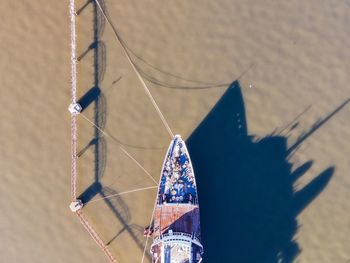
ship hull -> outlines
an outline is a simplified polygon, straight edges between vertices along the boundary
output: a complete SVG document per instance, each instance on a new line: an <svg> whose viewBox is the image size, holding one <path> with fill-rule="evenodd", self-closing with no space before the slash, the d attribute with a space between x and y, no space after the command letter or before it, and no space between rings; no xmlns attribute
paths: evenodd
<svg viewBox="0 0 350 263"><path fill-rule="evenodd" d="M203 247L200 242L200 218L197 188L195 177L191 160L185 143L179 135L176 135L170 143L162 168L159 189L157 197L157 204L155 210L154 220L152 228L153 242L151 250L153 261L158 263L163 262L202 262Z"/></svg>

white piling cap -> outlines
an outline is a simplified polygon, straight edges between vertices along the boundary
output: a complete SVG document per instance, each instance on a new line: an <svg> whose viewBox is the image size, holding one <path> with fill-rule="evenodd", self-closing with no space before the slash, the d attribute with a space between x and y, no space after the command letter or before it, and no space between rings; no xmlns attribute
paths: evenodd
<svg viewBox="0 0 350 263"><path fill-rule="evenodd" d="M83 205L82 201L78 199L77 200L71 203L69 207L70 208L72 212L77 212L78 210L82 209Z"/></svg>
<svg viewBox="0 0 350 263"><path fill-rule="evenodd" d="M82 108L80 104L76 103L73 103L69 105L68 109L71 114L79 114L82 110Z"/></svg>

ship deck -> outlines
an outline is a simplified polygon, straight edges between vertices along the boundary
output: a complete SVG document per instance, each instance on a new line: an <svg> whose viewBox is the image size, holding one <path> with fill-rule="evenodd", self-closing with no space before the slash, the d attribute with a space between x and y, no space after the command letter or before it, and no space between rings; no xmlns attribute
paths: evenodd
<svg viewBox="0 0 350 263"><path fill-rule="evenodd" d="M197 198L197 189L195 180L195 176L193 170L191 161L184 141L178 136L176 136L170 145L166 156L163 164L158 195L158 204L175 203L189 203L194 205L198 203Z"/></svg>
<svg viewBox="0 0 350 263"><path fill-rule="evenodd" d="M154 231L153 236L155 239L160 238L160 235L167 233L170 229L174 232L179 232L191 234L200 239L199 207L197 205L185 204L165 204L156 206L154 221Z"/></svg>

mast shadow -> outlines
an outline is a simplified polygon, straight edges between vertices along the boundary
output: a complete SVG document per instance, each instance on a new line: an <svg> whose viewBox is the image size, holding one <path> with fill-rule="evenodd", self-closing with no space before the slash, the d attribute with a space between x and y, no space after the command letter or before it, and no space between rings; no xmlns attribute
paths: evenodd
<svg viewBox="0 0 350 263"><path fill-rule="evenodd" d="M300 190L295 189L295 182L309 170L312 165L311 160L303 164L293 172L289 156L296 146L287 147L287 138L281 135L272 135L257 139L248 134L244 103L239 82L235 81L229 87L225 93L187 140L188 147L194 167L198 186L201 214L202 241L204 246L204 262L287 263L293 262L300 251L296 236L298 225L297 217L322 191L328 184L334 173L335 167L329 167L313 179L310 183ZM313 127L313 132L336 113L340 108ZM295 143L299 145L306 139L304 135ZM307 136L311 135L310 131Z"/></svg>

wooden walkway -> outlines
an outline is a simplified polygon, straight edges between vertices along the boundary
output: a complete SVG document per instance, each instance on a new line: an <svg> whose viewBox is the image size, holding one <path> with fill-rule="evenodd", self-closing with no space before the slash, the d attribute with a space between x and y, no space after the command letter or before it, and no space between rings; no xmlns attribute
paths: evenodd
<svg viewBox="0 0 350 263"><path fill-rule="evenodd" d="M74 104L76 103L77 91L77 74L76 65L77 61L76 50L76 22L75 18L76 14L75 9L75 0L70 0L69 4L71 39L70 38L71 50L71 103ZM72 202L77 201L77 160L77 114L71 114L71 198ZM93 239L103 251L111 263L117 263L117 260L113 256L109 250L95 230L89 223L85 217L81 209L75 212L83 226Z"/></svg>

